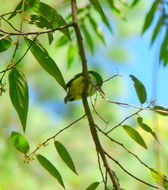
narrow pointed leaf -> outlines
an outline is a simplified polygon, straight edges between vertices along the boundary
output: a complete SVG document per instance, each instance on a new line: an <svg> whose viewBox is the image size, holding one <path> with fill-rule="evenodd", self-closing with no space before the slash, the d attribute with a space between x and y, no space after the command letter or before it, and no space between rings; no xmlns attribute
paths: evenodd
<svg viewBox="0 0 168 190"><path fill-rule="evenodd" d="M145 103L147 98L147 95L146 90L144 86L135 76L131 75L130 76L132 80L133 80L135 89L140 102L141 102L141 104Z"/></svg>
<svg viewBox="0 0 168 190"><path fill-rule="evenodd" d="M128 125L124 125L123 127L127 134L135 141L140 145L146 149L147 149L147 148L146 144L144 140L138 132L134 129Z"/></svg>
<svg viewBox="0 0 168 190"><path fill-rule="evenodd" d="M138 117L137 120L138 123L141 128L147 132L148 132L154 137L157 142L159 142L158 138L157 137L155 132L153 132L153 131L147 124L143 123L143 118L142 117Z"/></svg>
<svg viewBox="0 0 168 190"><path fill-rule="evenodd" d="M153 3L151 8L147 14L145 20L142 31L142 34L149 28L154 18L155 13L157 9L159 2L158 0L155 0L154 3Z"/></svg>
<svg viewBox="0 0 168 190"><path fill-rule="evenodd" d="M53 76L58 83L65 89L66 87L65 82L60 70L54 61L49 55L45 48L36 40L34 42L31 40L27 38L25 38L26 43L30 49L32 53L36 59L43 68L45 70L52 76Z"/></svg>
<svg viewBox="0 0 168 190"><path fill-rule="evenodd" d="M47 33L49 44L49 45L53 42L54 38L53 32L48 32L50 33Z"/></svg>
<svg viewBox="0 0 168 190"><path fill-rule="evenodd" d="M13 13L9 16L8 20L9 20L14 17L17 13L17 11L20 11L23 5L23 0L21 0L17 6L16 7Z"/></svg>
<svg viewBox="0 0 168 190"><path fill-rule="evenodd" d="M131 6L132 7L133 7L140 1L138 0L134 0Z"/></svg>
<svg viewBox="0 0 168 190"><path fill-rule="evenodd" d="M155 105L157 106L154 106L153 110L157 113L163 116L168 116L168 108L165 108L161 106ZM161 112L162 111L164 112Z"/></svg>
<svg viewBox="0 0 168 190"><path fill-rule="evenodd" d="M43 17L51 24L53 28L57 28L58 27L67 25L67 24L64 19L55 9L48 5L44 3L40 2L35 2L30 5L32 10L38 14L39 15ZM70 38L70 36L69 29L67 28L59 30L61 31L66 35L69 40Z"/></svg>
<svg viewBox="0 0 168 190"><path fill-rule="evenodd" d="M26 79L24 75L21 71L16 68L13 68L9 74L9 93L11 101L13 105L19 116L20 120L22 124L23 129L25 132L26 127L26 123L28 110L29 98L28 91L28 87Z"/></svg>
<svg viewBox="0 0 168 190"><path fill-rule="evenodd" d="M167 190L168 186L168 179L166 175L159 171L155 169L152 169L151 172L152 178L153 176L154 181L162 187L166 188Z"/></svg>
<svg viewBox="0 0 168 190"><path fill-rule="evenodd" d="M101 6L101 5L98 0L90 0L90 1L94 6L96 10L100 15L103 21L109 29L112 33L112 29L108 20Z"/></svg>
<svg viewBox="0 0 168 190"><path fill-rule="evenodd" d="M67 56L68 68L69 68L74 64L75 52L75 48L73 44L72 43L69 47L67 54Z"/></svg>
<svg viewBox="0 0 168 190"><path fill-rule="evenodd" d="M29 150L29 144L27 140L26 140L24 136L17 132L13 131L10 137L10 140L14 147L18 150L23 153L27 153Z"/></svg>
<svg viewBox="0 0 168 190"><path fill-rule="evenodd" d="M59 182L61 186L65 188L65 186L63 182L62 178L59 172L51 162L43 156L39 154L38 153L37 158L38 160L41 165Z"/></svg>
<svg viewBox="0 0 168 190"><path fill-rule="evenodd" d="M168 37L168 29L165 34L164 39L163 39L160 51L159 60L165 62L164 65L168 64L167 63L166 60L167 56L168 52L167 54L168 50L167 51L168 47L168 43L167 45Z"/></svg>
<svg viewBox="0 0 168 190"><path fill-rule="evenodd" d="M100 182L95 182L93 183L86 188L86 190L94 190L99 186Z"/></svg>
<svg viewBox="0 0 168 190"><path fill-rule="evenodd" d="M11 47L12 43L12 39L10 37L0 40L0 52L6 51L7 50ZM0 33L0 37L3 37L5 35L1 34Z"/></svg>
<svg viewBox="0 0 168 190"><path fill-rule="evenodd" d="M69 153L63 144L58 141L55 141L54 144L57 151L61 158L65 163L74 173L78 175L76 170L75 167L75 166L71 157Z"/></svg>

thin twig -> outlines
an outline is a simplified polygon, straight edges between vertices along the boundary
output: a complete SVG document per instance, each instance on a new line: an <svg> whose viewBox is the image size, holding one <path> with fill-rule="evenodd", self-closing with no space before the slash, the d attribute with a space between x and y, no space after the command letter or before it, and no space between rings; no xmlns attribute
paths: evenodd
<svg viewBox="0 0 168 190"><path fill-rule="evenodd" d="M55 139L58 135L72 126L76 123L83 119L86 115L83 115L83 116L74 121L64 128L59 131L54 135L45 140L44 142L39 144L36 149L29 154L27 155L25 155L26 160L29 161L33 155L36 155L36 153L40 148L44 146L50 141L54 139L55 141Z"/></svg>

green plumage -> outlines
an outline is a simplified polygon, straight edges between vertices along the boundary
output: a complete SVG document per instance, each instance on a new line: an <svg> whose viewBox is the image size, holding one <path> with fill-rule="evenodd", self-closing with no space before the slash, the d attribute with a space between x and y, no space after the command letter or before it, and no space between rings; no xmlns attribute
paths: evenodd
<svg viewBox="0 0 168 190"><path fill-rule="evenodd" d="M82 94L84 86L84 78L82 74L83 73L78 73L80 74L75 75L75 77L70 80L66 85L67 91L67 95L64 100L65 103L72 101L78 100L82 99ZM94 71L89 71L89 80L90 80L87 92L87 97L94 95L97 89L101 87L103 83L102 77L96 72Z"/></svg>

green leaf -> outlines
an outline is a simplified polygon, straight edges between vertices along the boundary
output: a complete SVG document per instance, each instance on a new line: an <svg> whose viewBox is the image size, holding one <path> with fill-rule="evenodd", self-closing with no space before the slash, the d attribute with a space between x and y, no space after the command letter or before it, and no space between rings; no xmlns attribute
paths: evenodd
<svg viewBox="0 0 168 190"><path fill-rule="evenodd" d="M168 49L167 51L168 45L167 43L168 39L168 29L166 32L161 46L159 59L160 61L164 61L165 62L164 65L166 65L168 60L167 59Z"/></svg>
<svg viewBox="0 0 168 190"><path fill-rule="evenodd" d="M7 50L11 47L12 43L12 39L10 37L0 40L0 52L6 51ZM0 34L0 38L4 36L3 34Z"/></svg>
<svg viewBox="0 0 168 190"><path fill-rule="evenodd" d="M100 15L103 21L112 33L112 29L108 20L100 4L98 0L90 0L90 1L94 6L96 10Z"/></svg>
<svg viewBox="0 0 168 190"><path fill-rule="evenodd" d="M107 4L108 3L110 7L115 13L120 14L120 10L116 7L115 8L114 1L112 0L107 0Z"/></svg>
<svg viewBox="0 0 168 190"><path fill-rule="evenodd" d="M147 98L146 90L144 86L135 76L131 75L130 76L132 80L133 80L135 89L140 102L141 102L141 104L145 103Z"/></svg>
<svg viewBox="0 0 168 190"><path fill-rule="evenodd" d="M142 34L149 28L154 18L154 15L157 9L159 2L158 0L155 0L154 3L153 3L151 8L147 14L145 20L142 31Z"/></svg>
<svg viewBox="0 0 168 190"><path fill-rule="evenodd" d="M39 154L38 153L37 158L38 160L41 165L55 178L56 178L58 182L59 182L61 186L65 188L65 186L63 182L62 178L59 172L51 162L43 156Z"/></svg>
<svg viewBox="0 0 168 190"><path fill-rule="evenodd" d="M53 41L54 39L53 32L48 32L50 33L47 33L49 44L50 45Z"/></svg>
<svg viewBox="0 0 168 190"><path fill-rule="evenodd" d="M134 129L128 125L124 125L123 127L127 134L135 141L140 145L146 149L147 149L147 147L144 140L138 132Z"/></svg>
<svg viewBox="0 0 168 190"><path fill-rule="evenodd" d="M158 137L157 139L156 133L152 131L152 130L149 126L144 123L143 122L143 118L142 117L138 117L137 120L138 123L141 128L147 132L148 132L154 137L157 142L159 142Z"/></svg>
<svg viewBox="0 0 168 190"><path fill-rule="evenodd" d="M71 157L69 153L63 144L58 141L55 141L54 144L57 151L61 158L65 163L74 173L78 175L76 170L75 167L75 166Z"/></svg>
<svg viewBox="0 0 168 190"><path fill-rule="evenodd" d="M36 59L43 68L45 70L52 76L53 76L58 83L65 89L66 89L66 87L64 79L61 73L61 72L56 64L52 58L51 58L46 50L37 40L33 41L27 38L25 38L25 40L28 46L29 46L32 53Z"/></svg>
<svg viewBox="0 0 168 190"><path fill-rule="evenodd" d="M58 28L57 27L68 25L67 24L64 19L55 9L48 5L44 3L40 2L36 2L31 5L31 9L39 15L43 17L51 24L52 24L53 29L54 28ZM67 37L69 40L70 38L70 36L69 29L67 28L59 30L64 33Z"/></svg>
<svg viewBox="0 0 168 190"><path fill-rule="evenodd" d="M165 108L161 106L160 106L157 105L153 107L153 110L157 113L163 116L168 116L168 108ZM162 111L164 112L161 112ZM166 112L167 112L167 113L166 114Z"/></svg>
<svg viewBox="0 0 168 190"><path fill-rule="evenodd" d="M160 16L160 17L155 27L153 34L152 33L151 46L153 44L155 40L158 35L160 30L161 30L163 23L164 19L163 21L163 16Z"/></svg>
<svg viewBox="0 0 168 190"><path fill-rule="evenodd" d="M67 38L65 36L61 36L58 40L56 44L56 47L61 47L67 44L68 42Z"/></svg>
<svg viewBox="0 0 168 190"><path fill-rule="evenodd" d="M99 186L100 182L95 182L93 183L86 188L86 190L94 190Z"/></svg>
<svg viewBox="0 0 168 190"><path fill-rule="evenodd" d="M68 68L69 68L74 64L75 52L75 47L72 43L69 47L67 54Z"/></svg>
<svg viewBox="0 0 168 190"><path fill-rule="evenodd" d="M86 41L91 52L93 53L94 51L94 44L92 40L92 38L89 32L85 26L83 25L82 27Z"/></svg>
<svg viewBox="0 0 168 190"><path fill-rule="evenodd" d="M132 3L131 7L133 7L140 1L138 0L134 0Z"/></svg>
<svg viewBox="0 0 168 190"><path fill-rule="evenodd" d="M22 8L23 4L23 0L21 0L17 6L16 7L13 13L9 16L8 20L9 20L14 17L17 13L18 10L19 12Z"/></svg>
<svg viewBox="0 0 168 190"><path fill-rule="evenodd" d="M19 116L20 120L21 121L24 132L25 132L28 109L29 100L28 87L26 79L24 75L21 71L16 68L13 68L9 74L9 93L11 101L13 105Z"/></svg>
<svg viewBox="0 0 168 190"><path fill-rule="evenodd" d="M14 147L18 150L23 153L27 153L29 150L29 144L27 140L25 139L26 138L19 133L14 131L11 133L10 139Z"/></svg>
<svg viewBox="0 0 168 190"><path fill-rule="evenodd" d="M155 169L152 169L151 172L152 178L153 176L154 181L162 187L166 188L167 190L168 186L168 179L166 175L159 171Z"/></svg>
<svg viewBox="0 0 168 190"><path fill-rule="evenodd" d="M105 40L102 32L100 28L95 21L91 16L90 14L88 17L91 25L94 31L99 38L103 43L104 44L105 44Z"/></svg>

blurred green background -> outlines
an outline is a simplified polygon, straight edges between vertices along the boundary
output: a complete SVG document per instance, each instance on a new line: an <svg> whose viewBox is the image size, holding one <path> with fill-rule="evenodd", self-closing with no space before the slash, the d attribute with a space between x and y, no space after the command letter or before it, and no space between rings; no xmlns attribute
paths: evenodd
<svg viewBox="0 0 168 190"><path fill-rule="evenodd" d="M131 9L121 6L122 14L126 17L127 21L123 20L107 9L106 13L111 23L114 32L113 36L101 22L100 18L97 14L93 15L101 27L105 37L106 45L102 45L101 41L93 35L93 39L96 48L94 54L91 54L85 42L86 51L90 69L98 71L102 76L104 80L118 72L123 77L117 77L103 84L103 89L109 99L137 105L139 105L133 85L128 76L130 74L134 74L143 82L147 89L149 102L154 96L152 89L156 88L151 86L153 78L152 71L155 51L149 48L146 42L149 39L150 33L140 39L140 33L146 13L150 6L151 2L141 1L135 8ZM29 51L28 54L19 65L25 74L28 80L30 101L27 128L25 135L31 146L31 150L34 150L38 144L42 142L79 117L83 115L83 109L80 101L70 103L65 105L63 100L66 94L57 84L54 79L47 74L40 66ZM24 157L14 149L9 140L11 131L23 131L18 116L9 100L8 81L6 74L6 92L0 98L1 103L0 110L0 190L33 190L38 189L45 190L62 189L55 179L48 174L39 164L36 160L32 161L28 164L24 163ZM87 120L84 119L57 137L68 149L76 165L79 176L75 176L65 165L56 153L52 141L44 148L40 149L39 153L45 156L55 165L62 175L68 190L80 190L84 189L90 184L95 181L101 181L101 176L98 168L97 157L92 139L89 130ZM149 150L145 150L128 137L121 127L116 130L110 135L122 143L141 158L145 162L153 168L157 168L165 173L168 173L168 166L167 162L168 154L167 149L168 141L167 118L156 115L149 111L144 111L141 115L146 123L156 131L161 141L162 146L157 146L151 135L144 132L137 126L136 117L125 122L135 127L144 138ZM81 66L77 49L75 53L75 62L69 69L67 61L67 45L58 47L58 40L62 34L56 31L54 42L49 46L47 40L47 36L44 35L39 38L51 56L55 60L62 72L66 81L70 80L75 74L81 72ZM150 172L127 153L119 146L110 142L100 135L103 145L109 153L121 163L125 168L136 176L154 184ZM109 123L108 127L94 112L95 121L101 129L110 128L114 126L127 116L135 111L134 109L120 107L106 102L99 97L96 104L96 111ZM113 163L111 161L111 167L116 173L120 180L121 187L127 190L137 189L138 190L149 190L152 189L132 179ZM55 1L51 0L44 3L50 4L65 16L68 14L70 8L69 3L63 3L63 1ZM1 1L0 14L13 11L19 1L13 0ZM0 54L0 70L4 69L9 62L14 48ZM167 107L167 98L158 83L158 102ZM17 59L23 54L26 48L24 44L21 44L17 53ZM24 30L27 31L37 30L36 26L24 25ZM18 28L20 15L11 21ZM2 25L8 32L12 29L2 21ZM165 73L168 69L165 68L161 77L166 77ZM79 2L79 6L87 2ZM103 185L100 185L99 190L103 189ZM167 78L162 78L161 84L163 80Z"/></svg>

